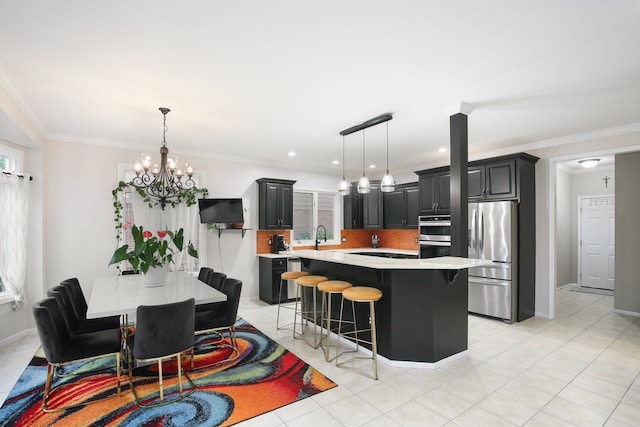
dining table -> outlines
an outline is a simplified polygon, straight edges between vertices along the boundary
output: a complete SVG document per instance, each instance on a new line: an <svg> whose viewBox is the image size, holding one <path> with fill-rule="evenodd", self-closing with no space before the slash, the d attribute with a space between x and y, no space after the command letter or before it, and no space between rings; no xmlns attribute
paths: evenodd
<svg viewBox="0 0 640 427"><path fill-rule="evenodd" d="M90 298L88 303L87 318L96 318L117 315L131 316L135 315L138 305L158 305L182 301L193 297L196 304L202 304L226 301L227 298L225 294L209 286L193 275L185 272L170 272L165 283L160 286L146 286L144 276L139 274L110 276L95 278Z"/></svg>

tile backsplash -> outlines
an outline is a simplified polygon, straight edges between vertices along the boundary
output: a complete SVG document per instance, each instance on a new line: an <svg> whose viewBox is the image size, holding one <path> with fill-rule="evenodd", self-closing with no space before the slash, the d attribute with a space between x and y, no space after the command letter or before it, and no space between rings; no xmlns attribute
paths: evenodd
<svg viewBox="0 0 640 427"><path fill-rule="evenodd" d="M419 246L416 240L418 237L418 229L397 230L393 229L365 230L360 229L356 230L341 230L341 245L323 245L322 250L333 249L366 248L371 246L371 240L373 233L379 236L379 248L388 248L410 250L418 251ZM271 253L271 247L268 243L274 234L284 234L287 244L291 244L290 235L290 230L258 230L256 236L256 253ZM293 250L306 249L313 249L315 246L296 246ZM346 242L342 241L346 238Z"/></svg>

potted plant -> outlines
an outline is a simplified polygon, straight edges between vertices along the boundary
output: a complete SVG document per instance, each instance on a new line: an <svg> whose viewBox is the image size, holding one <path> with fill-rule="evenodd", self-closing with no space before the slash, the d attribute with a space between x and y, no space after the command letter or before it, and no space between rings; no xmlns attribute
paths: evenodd
<svg viewBox="0 0 640 427"><path fill-rule="evenodd" d="M118 247L115 251L108 265L115 264L124 261L128 261L131 265L134 271L142 273L146 276L145 282L150 284L164 283L167 274L169 270L169 264L174 262L173 257L176 251L181 252L184 247L184 231L182 227L176 232L168 230L161 231L157 231L155 236L151 231L145 230L140 226L130 225L132 235L134 242L133 248L129 248L128 244ZM187 247L187 251L188 255L198 259L198 252L189 240ZM123 226L128 229L128 223ZM159 272L161 277L155 277Z"/></svg>

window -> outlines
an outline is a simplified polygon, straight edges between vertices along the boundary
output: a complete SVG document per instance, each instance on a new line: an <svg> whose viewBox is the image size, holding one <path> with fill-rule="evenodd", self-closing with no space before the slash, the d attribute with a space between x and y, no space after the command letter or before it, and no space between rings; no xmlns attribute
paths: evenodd
<svg viewBox="0 0 640 427"><path fill-rule="evenodd" d="M0 169L3 170L8 169L9 159L8 157L1 155L0 156Z"/></svg>
<svg viewBox="0 0 640 427"><path fill-rule="evenodd" d="M339 208L340 206L337 200L338 195L335 193L295 191L293 199L293 230L292 245L301 246L315 245L316 231L317 227L321 225L325 227L327 231L326 235L327 243L334 244L339 244L340 227L340 223L339 219L340 215ZM319 237L323 239L324 235L321 229Z"/></svg>

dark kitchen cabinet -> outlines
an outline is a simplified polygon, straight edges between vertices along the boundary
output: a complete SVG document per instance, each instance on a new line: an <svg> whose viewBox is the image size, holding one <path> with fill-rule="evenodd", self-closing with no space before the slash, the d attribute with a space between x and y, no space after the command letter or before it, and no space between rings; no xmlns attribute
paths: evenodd
<svg viewBox="0 0 640 427"><path fill-rule="evenodd" d="M287 271L287 257L281 257L273 258L267 257L259 257L259 298L264 301L270 304L278 304L278 294L280 287L281 274ZM282 290L283 294L281 299L283 302L289 300L289 296L287 294L287 288L285 285Z"/></svg>
<svg viewBox="0 0 640 427"><path fill-rule="evenodd" d="M418 188L419 186L419 208L420 214L427 214L448 213L450 210L450 172L448 167L442 168L415 172L419 175Z"/></svg>
<svg viewBox="0 0 640 427"><path fill-rule="evenodd" d="M265 178L256 180L259 187L259 228L263 230L284 230L293 228L293 185L295 181Z"/></svg>
<svg viewBox="0 0 640 427"><path fill-rule="evenodd" d="M370 181L371 189L369 193L365 194L361 194L357 192L357 182L353 183L350 188L350 194L343 196L344 229L383 229L383 200L382 193L380 189L379 181Z"/></svg>
<svg viewBox="0 0 640 427"><path fill-rule="evenodd" d="M468 167L468 194L469 200L507 200L517 198L516 160L511 160L507 160L491 162L483 164L474 163L470 163Z"/></svg>
<svg viewBox="0 0 640 427"><path fill-rule="evenodd" d="M363 200L362 194L357 193L356 187L353 184L350 188L350 194L343 196L343 204L344 226L345 229L363 229L362 199Z"/></svg>
<svg viewBox="0 0 640 427"><path fill-rule="evenodd" d="M397 185L393 192L383 193L383 207L384 229L396 229L417 228L418 224L417 218L419 214L419 194L418 183Z"/></svg>
<svg viewBox="0 0 640 427"><path fill-rule="evenodd" d="M468 201L477 201L518 200L518 239L517 256L518 288L517 292L518 306L518 322L535 315L535 278L536 222L535 213L536 209L535 190L535 164L539 159L524 152L500 157L469 162L468 167ZM442 187L450 185L448 177L449 167L416 171L419 177L420 209L422 214L435 214L435 208L439 208L438 213L442 212L444 207L450 210L450 191Z"/></svg>
<svg viewBox="0 0 640 427"><path fill-rule="evenodd" d="M383 194L380 188L379 181L370 181L371 188L369 193L363 195L363 228L368 229L381 229L384 227L383 220Z"/></svg>

